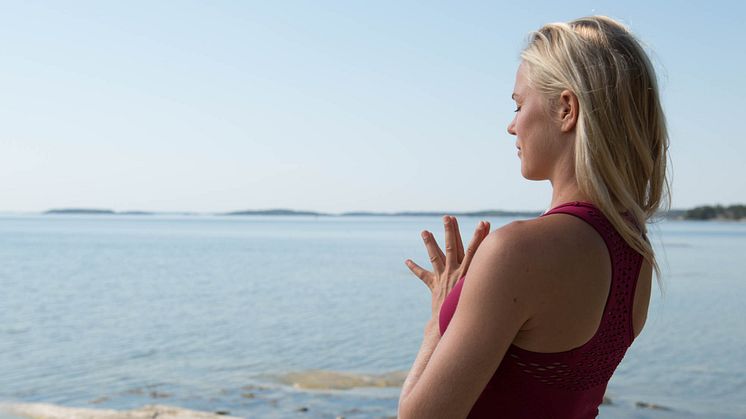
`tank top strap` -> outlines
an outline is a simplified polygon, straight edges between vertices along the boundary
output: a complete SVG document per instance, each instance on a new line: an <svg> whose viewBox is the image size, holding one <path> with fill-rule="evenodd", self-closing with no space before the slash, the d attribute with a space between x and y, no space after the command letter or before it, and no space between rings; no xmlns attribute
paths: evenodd
<svg viewBox="0 0 746 419"><path fill-rule="evenodd" d="M583 220L594 228L602 237L607 247L610 256L612 275L610 289L603 316L602 325L612 326L606 322L614 323L616 327L621 327L626 329L625 337L629 345L634 339L634 332L632 322L632 314L634 294L642 262L642 256L627 244L611 223L601 211L591 203L580 201L575 201L559 205L546 212L542 216L559 213L572 215Z"/></svg>
<svg viewBox="0 0 746 419"><path fill-rule="evenodd" d="M618 234L611 224L599 209L590 203L582 201L573 201L555 206L541 215L542 217L553 214L560 213L572 215L583 220L594 228L602 237L611 251L610 242Z"/></svg>

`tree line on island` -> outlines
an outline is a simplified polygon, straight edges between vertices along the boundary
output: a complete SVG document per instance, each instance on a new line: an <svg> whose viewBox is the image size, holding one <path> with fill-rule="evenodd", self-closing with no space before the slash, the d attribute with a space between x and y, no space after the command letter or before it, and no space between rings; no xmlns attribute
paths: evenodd
<svg viewBox="0 0 746 419"><path fill-rule="evenodd" d="M249 210L208 214L213 215L242 216L249 215L272 216L441 216L446 213L456 216L495 217L505 216L510 217L534 217L540 215L541 211L511 211L491 210L467 212L441 212L435 211L417 212L413 211L397 212L367 212L363 211L335 214L311 211L302 211L286 209L270 209L266 210ZM727 206L720 205L708 206L700 206L690 209L673 209L661 214L662 218L684 220L739 220L746 219L746 205L738 204ZM54 209L44 212L44 214L72 214L95 215L200 215L195 213L181 212L117 211L105 209L67 208L65 209Z"/></svg>
<svg viewBox="0 0 746 419"><path fill-rule="evenodd" d="M713 206L702 206L687 210L684 215L684 219L697 220L710 220L714 219L723 220L740 220L746 218L746 205L732 205L728 206L717 205Z"/></svg>

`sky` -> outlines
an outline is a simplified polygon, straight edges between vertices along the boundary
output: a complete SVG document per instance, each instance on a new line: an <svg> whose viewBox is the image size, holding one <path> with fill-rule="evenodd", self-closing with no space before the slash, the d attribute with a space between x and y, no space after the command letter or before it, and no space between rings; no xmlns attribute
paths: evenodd
<svg viewBox="0 0 746 419"><path fill-rule="evenodd" d="M248 209L288 208L336 213L350 211L404 211L545 210L551 202L551 185L522 179L514 139L506 130L515 110L511 96L520 53L529 32L544 24L595 14L609 15L628 25L647 47L658 73L661 95L669 127L673 208L746 202L746 143L744 133L746 86L742 77L746 66L746 2L602 1L465 2L383 1L183 1L0 1L0 212L33 212L56 208L104 208L116 210L219 212Z"/></svg>

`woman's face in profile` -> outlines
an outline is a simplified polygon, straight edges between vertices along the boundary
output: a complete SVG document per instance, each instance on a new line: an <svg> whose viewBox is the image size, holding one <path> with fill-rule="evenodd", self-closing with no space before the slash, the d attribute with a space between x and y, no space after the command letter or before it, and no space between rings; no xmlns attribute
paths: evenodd
<svg viewBox="0 0 746 419"><path fill-rule="evenodd" d="M542 180L549 179L553 172L555 164L562 152L559 136L559 125L553 121L546 99L529 84L528 77L528 65L523 61L517 71L515 84L512 96L516 104L515 115L507 129L510 134L516 136L516 145L518 149L518 155L521 160L521 172L523 177L529 180Z"/></svg>

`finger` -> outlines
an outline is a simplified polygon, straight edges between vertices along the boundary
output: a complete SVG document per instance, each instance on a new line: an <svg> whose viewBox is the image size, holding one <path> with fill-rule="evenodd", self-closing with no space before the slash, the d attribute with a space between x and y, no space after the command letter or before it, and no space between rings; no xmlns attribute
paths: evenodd
<svg viewBox="0 0 746 419"><path fill-rule="evenodd" d="M435 236L430 233L430 235L433 239L437 253L440 259L445 266L445 264L446 256L439 246L438 245L436 240L435 242Z"/></svg>
<svg viewBox="0 0 746 419"><path fill-rule="evenodd" d="M489 234L490 228L490 223L485 221L480 221L477 227L470 243L466 251L464 259L462 263L462 272L466 272L471 261L477 249L486 236Z"/></svg>
<svg viewBox="0 0 746 419"><path fill-rule="evenodd" d="M423 231L422 236L426 249L435 273L438 273L443 271L445 267L445 257L439 247L434 237L431 233L427 231Z"/></svg>
<svg viewBox="0 0 746 419"><path fill-rule="evenodd" d="M458 263L461 264L463 260L464 256L464 252L463 243L460 233L460 230L456 217L450 217L452 218L455 230L458 256Z"/></svg>
<svg viewBox="0 0 746 419"><path fill-rule="evenodd" d="M420 266L410 259L406 259L405 263L412 273L425 283L426 285L430 286L431 278L430 272Z"/></svg>
<svg viewBox="0 0 746 419"><path fill-rule="evenodd" d="M445 253L446 257L445 261L446 269L450 269L458 264L458 254L456 242L456 238L454 228L454 224L450 216L444 216L443 219L445 230L445 243L446 249Z"/></svg>

